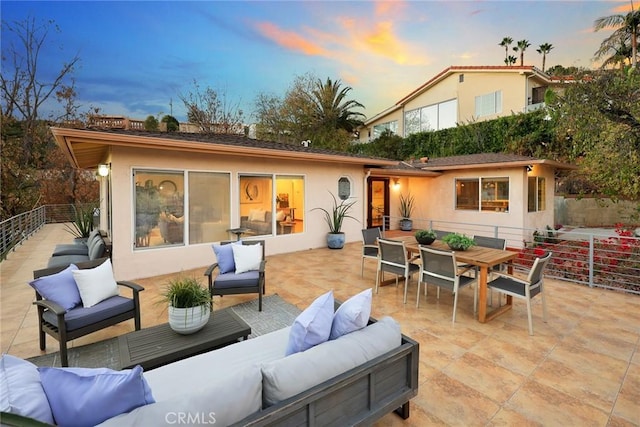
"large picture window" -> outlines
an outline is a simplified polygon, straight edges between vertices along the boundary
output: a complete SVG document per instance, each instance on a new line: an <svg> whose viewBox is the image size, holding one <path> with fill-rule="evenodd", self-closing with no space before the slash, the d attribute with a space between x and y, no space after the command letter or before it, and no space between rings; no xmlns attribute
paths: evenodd
<svg viewBox="0 0 640 427"><path fill-rule="evenodd" d="M135 200L134 207L135 228L134 233L135 237L134 246L138 248L153 247L184 244L184 176L183 172L134 170L134 196Z"/></svg>
<svg viewBox="0 0 640 427"><path fill-rule="evenodd" d="M371 138L376 139L380 137L384 131L388 130L394 134L397 134L398 128L398 124L397 120L393 120L395 121L391 121L379 124L373 126L373 134Z"/></svg>
<svg viewBox="0 0 640 427"><path fill-rule="evenodd" d="M405 112L405 136L422 131L439 130L456 126L457 120L457 98L451 100L422 107L409 111Z"/></svg>
<svg viewBox="0 0 640 427"><path fill-rule="evenodd" d="M230 173L188 172L189 218L189 243L193 244L222 241L228 238L228 230L230 226Z"/></svg>
<svg viewBox="0 0 640 427"><path fill-rule="evenodd" d="M509 179L505 177L490 178L478 178L456 179L455 187L456 195L456 209L461 210L475 210L499 212L509 212Z"/></svg>
<svg viewBox="0 0 640 427"><path fill-rule="evenodd" d="M546 202L545 181L545 177L528 177L528 212L542 211L546 209Z"/></svg>
<svg viewBox="0 0 640 427"><path fill-rule="evenodd" d="M304 180L302 176L279 175L275 176L255 175L240 175L239 180L240 202L239 208L240 216L240 227L246 229L245 235L249 236L262 235L277 235L298 233L303 231L304 210Z"/></svg>

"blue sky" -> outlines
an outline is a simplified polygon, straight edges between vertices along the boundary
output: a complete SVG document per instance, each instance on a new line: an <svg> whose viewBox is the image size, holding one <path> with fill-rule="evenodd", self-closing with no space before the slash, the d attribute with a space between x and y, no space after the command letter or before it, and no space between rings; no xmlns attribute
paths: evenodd
<svg viewBox="0 0 640 427"><path fill-rule="evenodd" d="M297 75L312 73L323 80L329 77L353 88L350 97L366 105L364 112L369 118L391 106L411 91L450 65L503 65L504 49L498 45L504 36L528 40L532 45L525 51L524 64L541 67L542 57L535 51L541 43L550 43L555 47L547 57L547 65L595 67L591 57L610 31L592 32L594 19L628 10L630 1L396 1L392 2L346 1L4 1L0 3L2 21L20 21L31 15L39 20L53 19L60 28L60 33L51 32L47 39L49 44L42 54L43 75L53 75L64 61L77 53L82 61L74 74L82 112L97 106L104 113L144 119L148 115L168 114L172 111L179 120L185 120L185 110L177 94L191 91L194 79L203 87L210 87L225 95L230 103L240 105L250 123L255 98L260 92L283 96ZM3 54L12 38L3 31L1 43Z"/></svg>

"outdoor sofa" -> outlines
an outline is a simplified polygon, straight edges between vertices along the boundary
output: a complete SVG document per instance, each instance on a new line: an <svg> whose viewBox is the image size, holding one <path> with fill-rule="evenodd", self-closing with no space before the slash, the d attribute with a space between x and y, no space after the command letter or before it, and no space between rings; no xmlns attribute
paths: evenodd
<svg viewBox="0 0 640 427"><path fill-rule="evenodd" d="M325 426L369 425L394 410L404 418L409 417L409 400L417 394L418 380L419 346L417 342L401 334L399 324L389 316L377 321L370 319L368 326L335 339L324 342L301 352L284 357L288 344L291 326L276 331L154 369L142 374L156 401L108 419L101 426L126 426L183 424L196 425L214 424L220 426L312 425Z"/></svg>
<svg viewBox="0 0 640 427"><path fill-rule="evenodd" d="M81 243L63 244L57 245L48 261L47 268L64 267L81 262L92 261L102 258L111 257L112 244L105 231L94 230L87 240L86 244Z"/></svg>

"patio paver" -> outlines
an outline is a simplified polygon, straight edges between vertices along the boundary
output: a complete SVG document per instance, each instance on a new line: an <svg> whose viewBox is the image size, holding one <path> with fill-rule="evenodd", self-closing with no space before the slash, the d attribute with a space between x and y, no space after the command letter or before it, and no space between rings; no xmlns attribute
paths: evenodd
<svg viewBox="0 0 640 427"><path fill-rule="evenodd" d="M408 303L403 305L403 287L387 286L374 295L372 315L378 318L389 314L401 323L403 332L420 342L420 390L411 407L411 417L405 421L392 414L385 416L377 426L487 425L640 426L640 297L554 280L546 280L549 323L542 323L540 300L534 300L534 336L528 336L525 303L516 300L512 310L485 324L481 324L473 318L473 295L470 289L461 292L455 326L451 326L452 295L443 291L438 301L431 286L426 300L422 297L420 308L415 309L416 281L410 282ZM366 260L364 278L360 277L361 243L348 243L343 250L316 249L267 257L267 294L278 294L302 310L317 296L333 288L336 298L344 300L362 290L375 285L375 261ZM45 354L38 349L36 309L31 304L35 293L28 285L33 270L44 266L56 243L72 241L62 224L51 224L45 226L0 264L0 350L22 358ZM163 305L155 304L162 286L171 275L134 280L147 289L141 294L143 328L164 323L167 315ZM77 346L117 336L134 330L132 320L73 341L69 346ZM253 299L254 295L215 297L215 307L226 307ZM47 352L56 352L59 344L49 337ZM207 266L185 272L201 278ZM278 245L278 238L273 238L267 245Z"/></svg>

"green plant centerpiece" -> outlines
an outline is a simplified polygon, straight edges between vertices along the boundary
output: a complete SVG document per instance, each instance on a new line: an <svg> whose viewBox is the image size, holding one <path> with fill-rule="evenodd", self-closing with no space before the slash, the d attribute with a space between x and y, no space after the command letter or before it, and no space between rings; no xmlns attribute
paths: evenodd
<svg viewBox="0 0 640 427"><path fill-rule="evenodd" d="M452 233L443 237L442 239L449 247L451 249L455 251L462 251L466 250L475 245L475 241L471 238L463 234L457 233Z"/></svg>
<svg viewBox="0 0 640 427"><path fill-rule="evenodd" d="M86 241L94 227L94 213L98 206L98 202L93 202L87 203L73 205L74 215L74 221L70 224L65 224L67 231L73 235L77 243L86 242Z"/></svg>
<svg viewBox="0 0 640 427"><path fill-rule="evenodd" d="M400 203L399 208L400 214L402 218L400 221L400 229L404 231L412 231L412 223L411 216L413 212L415 205L415 199L410 193L406 195L400 194L399 199Z"/></svg>
<svg viewBox="0 0 640 427"><path fill-rule="evenodd" d="M429 245L435 241L437 236L436 233L432 230L423 229L421 230L417 230L414 235L416 239L416 240L419 244L428 245Z"/></svg>
<svg viewBox="0 0 640 427"><path fill-rule="evenodd" d="M327 244L330 249L340 249L344 247L345 239L345 234L341 231L343 222L347 217L356 220L358 219L348 214L357 201L350 201L342 200L338 203L337 199L333 193L330 193L333 200L333 204L330 210L318 207L311 210L319 210L323 212L325 220L329 228L329 232L327 236Z"/></svg>
<svg viewBox="0 0 640 427"><path fill-rule="evenodd" d="M194 277L180 276L169 281L162 295L162 300L168 304L169 325L176 332L183 335L194 333L203 328L207 323L210 317L212 308L212 298L208 289L202 287L199 280Z"/></svg>

